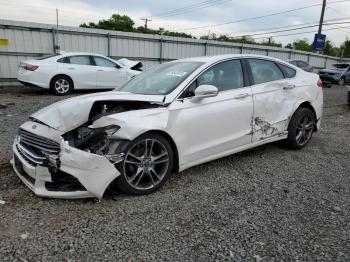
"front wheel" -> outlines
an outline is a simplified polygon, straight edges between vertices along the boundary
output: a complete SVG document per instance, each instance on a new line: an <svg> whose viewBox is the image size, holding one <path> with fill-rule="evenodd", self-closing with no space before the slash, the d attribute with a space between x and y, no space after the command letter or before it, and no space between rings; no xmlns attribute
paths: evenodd
<svg viewBox="0 0 350 262"><path fill-rule="evenodd" d="M286 142L289 147L293 149L300 149L306 146L310 140L312 136L314 130L315 124L315 118L314 114L310 109L306 108L299 108L294 114L290 122L288 130L288 136Z"/></svg>
<svg viewBox="0 0 350 262"><path fill-rule="evenodd" d="M345 84L345 80L343 76L338 82L339 87L340 86L343 86Z"/></svg>
<svg viewBox="0 0 350 262"><path fill-rule="evenodd" d="M148 194L153 192L160 188L166 181L170 175L173 169L173 151L168 141L163 136L156 134L146 134L137 138L133 141L123 150L125 154L124 160L118 164L117 168L121 171L121 175L116 179L116 185L124 192L128 194L137 195Z"/></svg>

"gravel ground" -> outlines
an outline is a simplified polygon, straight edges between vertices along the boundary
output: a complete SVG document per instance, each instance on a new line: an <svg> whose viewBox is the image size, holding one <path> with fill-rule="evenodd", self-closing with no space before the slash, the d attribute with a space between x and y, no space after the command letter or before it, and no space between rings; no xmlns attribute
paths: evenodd
<svg viewBox="0 0 350 262"><path fill-rule="evenodd" d="M325 101L324 116L321 131L315 134L309 145L301 151L291 151L276 143L264 146L192 168L173 176L159 192L147 196L133 197L114 192L108 193L101 202L91 200L66 200L44 199L34 196L14 174L8 164L11 154L11 146L16 129L31 113L44 106L60 99L49 95L45 92L17 87L0 88L0 104L7 104L7 108L0 108L0 143L2 147L0 155L0 195L6 204L0 204L0 261L73 261L112 260L149 261L153 260L196 261L228 260L235 261L287 261L291 260L350 261L350 111L346 104L346 89L339 87L324 89Z"/></svg>

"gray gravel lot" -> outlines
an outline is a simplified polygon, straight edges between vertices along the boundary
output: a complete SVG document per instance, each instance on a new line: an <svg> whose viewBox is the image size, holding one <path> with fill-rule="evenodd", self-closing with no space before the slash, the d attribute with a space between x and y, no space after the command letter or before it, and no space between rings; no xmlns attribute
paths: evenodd
<svg viewBox="0 0 350 262"><path fill-rule="evenodd" d="M44 199L35 196L13 173L8 163L11 156L11 146L17 127L34 111L61 98L48 95L45 91L26 89L22 87L0 88L0 104L7 104L6 108L0 108L0 195L6 204L0 204L0 261L86 261L115 260L148 261L155 260L188 261L192 260L201 261L223 260L240 261L288 261L292 260L307 261L350 261L350 111L346 104L346 88L338 87L324 89L325 101L324 116L321 131L315 134L309 145L301 151L291 151L276 143L264 146L192 168L173 176L159 192L146 196L132 197L115 192L109 192L101 202L90 200L66 200Z"/></svg>

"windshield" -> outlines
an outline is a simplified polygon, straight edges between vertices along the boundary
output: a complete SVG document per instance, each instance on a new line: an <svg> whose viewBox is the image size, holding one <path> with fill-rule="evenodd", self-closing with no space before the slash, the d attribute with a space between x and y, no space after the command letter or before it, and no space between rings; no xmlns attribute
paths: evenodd
<svg viewBox="0 0 350 262"><path fill-rule="evenodd" d="M157 66L137 76L120 88L117 90L131 93L149 95L165 95L170 93L195 70L204 63L198 62L172 62Z"/></svg>

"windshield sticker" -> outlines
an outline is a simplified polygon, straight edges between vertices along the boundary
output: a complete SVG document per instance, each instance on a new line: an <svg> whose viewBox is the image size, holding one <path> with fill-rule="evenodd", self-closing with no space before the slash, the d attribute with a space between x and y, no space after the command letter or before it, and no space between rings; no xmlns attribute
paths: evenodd
<svg viewBox="0 0 350 262"><path fill-rule="evenodd" d="M188 73L186 72L181 72L171 71L173 72L169 72L165 75L171 76L182 77Z"/></svg>

